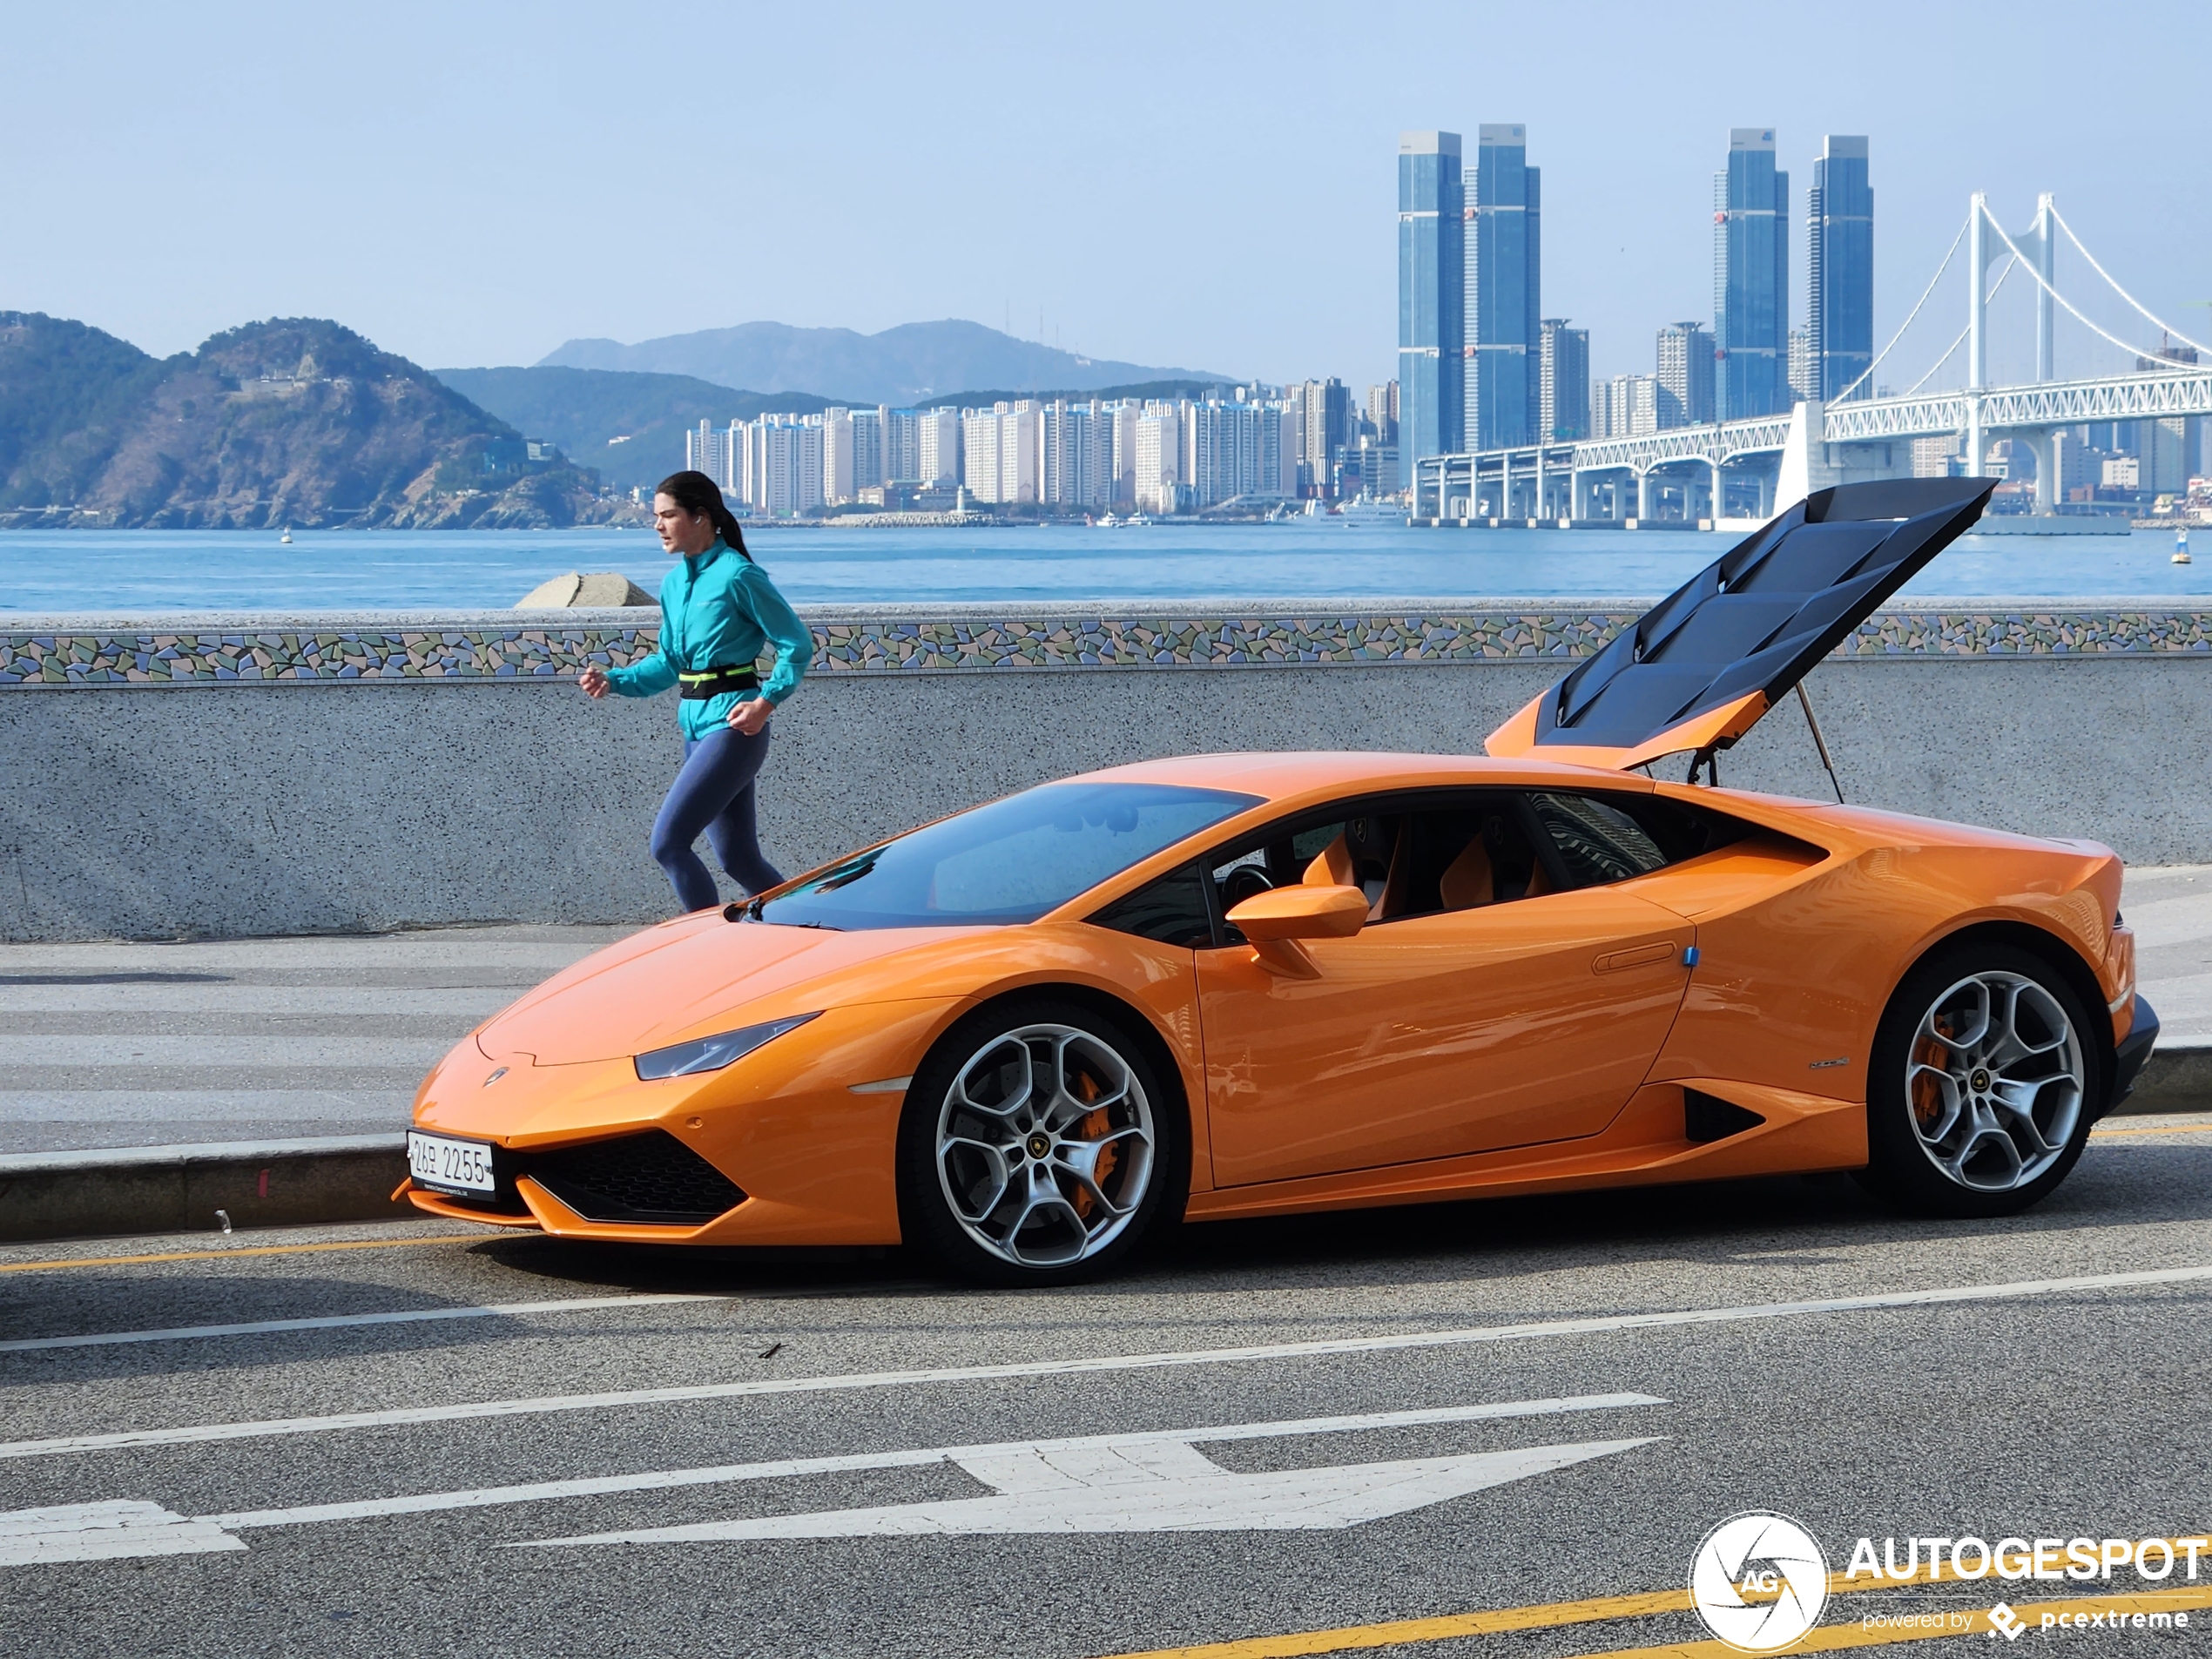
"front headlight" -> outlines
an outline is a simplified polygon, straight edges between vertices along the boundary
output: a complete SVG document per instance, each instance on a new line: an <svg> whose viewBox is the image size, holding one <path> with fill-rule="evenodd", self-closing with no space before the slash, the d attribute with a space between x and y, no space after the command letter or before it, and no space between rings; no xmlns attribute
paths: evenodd
<svg viewBox="0 0 2212 1659"><path fill-rule="evenodd" d="M632 1061L638 1078L648 1081L718 1070L775 1038L819 1016L814 1012L711 1035L638 1055Z"/></svg>

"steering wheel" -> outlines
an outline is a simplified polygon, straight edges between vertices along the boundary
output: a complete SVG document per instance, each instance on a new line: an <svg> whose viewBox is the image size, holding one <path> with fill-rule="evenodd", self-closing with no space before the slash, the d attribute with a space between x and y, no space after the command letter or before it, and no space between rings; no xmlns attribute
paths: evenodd
<svg viewBox="0 0 2212 1659"><path fill-rule="evenodd" d="M1224 912L1248 899L1272 889L1273 884L1262 868L1256 865L1239 865L1231 871L1222 882L1222 902Z"/></svg>

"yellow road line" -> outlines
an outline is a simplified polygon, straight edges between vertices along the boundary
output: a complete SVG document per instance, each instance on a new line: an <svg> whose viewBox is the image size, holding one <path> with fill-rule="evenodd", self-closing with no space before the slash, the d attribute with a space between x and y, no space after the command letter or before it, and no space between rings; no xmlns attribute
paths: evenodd
<svg viewBox="0 0 2212 1659"><path fill-rule="evenodd" d="M496 1235L478 1232L469 1234L260 1246L244 1246L208 1250L32 1261L0 1264L0 1273L5 1273L250 1257L479 1242Z"/></svg>
<svg viewBox="0 0 2212 1659"><path fill-rule="evenodd" d="M2030 1629L2040 1626L2041 1617L2116 1613L2121 1615L2193 1610L2212 1606L2212 1587L2201 1586L2186 1589L2020 1603L2013 1610ZM1965 1629L1871 1629L1844 1623L1816 1628L1784 1653L1794 1654L1834 1651L1932 1640L1988 1635L1992 1630L1987 1608L1975 1608ZM1576 1659L1741 1659L1741 1651L1715 1639L1580 1656Z"/></svg>
<svg viewBox="0 0 2212 1659"><path fill-rule="evenodd" d="M1237 1640L1117 1656L1117 1659L1283 1659L1438 1641L1501 1631L1538 1629L1689 1610L1691 1604L1686 1589L1395 1621L1366 1625Z"/></svg>
<svg viewBox="0 0 2212 1659"><path fill-rule="evenodd" d="M1389 1622L1118 1655L1114 1659L1291 1659L1517 1630L1541 1629L1689 1611L1692 1606L1686 1588ZM1818 1628L1790 1652L1811 1651L1922 1639L1941 1635L1988 1633L1986 1614L1978 1608L1973 1631L1866 1632L1843 1626ZM2212 1586L2201 1590L2163 1592L2163 1596L2196 1595L2200 1601L2161 1601L2158 1595L2104 1598L2087 1602L2020 1604L2020 1610L2064 1612L2128 1603L2128 1612L2212 1605ZM1991 1580L1966 1580L1943 1568L1919 1568L1908 1578L1829 1576L1831 1596L1936 1583L1995 1583ZM1722 1642L1675 1644L1579 1656L1582 1659L1730 1659L1742 1656ZM1993 1603L2002 1592L1992 1589Z"/></svg>
<svg viewBox="0 0 2212 1659"><path fill-rule="evenodd" d="M2167 1124L2123 1128L2099 1128L2093 1130L2090 1138L2100 1138L2120 1136L2201 1132L2212 1130L2212 1122L2196 1122L2182 1124Z"/></svg>

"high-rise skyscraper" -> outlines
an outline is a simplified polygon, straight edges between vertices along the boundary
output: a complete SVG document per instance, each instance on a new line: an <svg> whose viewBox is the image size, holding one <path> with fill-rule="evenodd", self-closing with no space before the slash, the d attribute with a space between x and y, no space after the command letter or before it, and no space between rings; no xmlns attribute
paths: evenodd
<svg viewBox="0 0 2212 1659"><path fill-rule="evenodd" d="M1305 490L1324 499L1332 498L1332 463L1351 437L1349 389L1333 377L1325 381L1309 381L1304 384L1302 395L1293 404L1298 412L1297 458Z"/></svg>
<svg viewBox="0 0 2212 1659"><path fill-rule="evenodd" d="M1578 441L1592 436L1588 396L1588 330L1568 328L1567 319L1545 319L1540 324L1538 438L1540 442Z"/></svg>
<svg viewBox="0 0 2212 1659"><path fill-rule="evenodd" d="M1656 378L1659 388L1657 424L1661 429L1711 423L1715 418L1715 354L1712 341L1699 321L1683 321L1662 328L1656 342Z"/></svg>
<svg viewBox="0 0 2212 1659"><path fill-rule="evenodd" d="M1376 428L1379 442L1394 446L1398 441L1399 382L1393 381L1368 388L1366 407L1366 420Z"/></svg>
<svg viewBox="0 0 2212 1659"><path fill-rule="evenodd" d="M1460 136L1456 133L1433 131L1401 132L1399 154L1399 313L1401 453L1408 475L1414 460L1463 448L1465 262Z"/></svg>
<svg viewBox="0 0 2212 1659"><path fill-rule="evenodd" d="M1838 399L1865 375L1872 361L1872 195L1868 171L1868 139L1864 136L1827 135L1814 167L1814 180L1808 203L1810 308L1809 345L1817 395L1825 401ZM1872 387L1860 384L1851 393L1854 399L1872 396Z"/></svg>
<svg viewBox="0 0 2212 1659"><path fill-rule="evenodd" d="M1817 400L1820 395L1810 343L1811 332L1804 328L1792 328L1789 333L1787 379L1793 402Z"/></svg>
<svg viewBox="0 0 2212 1659"><path fill-rule="evenodd" d="M1733 420L1774 413L1789 408L1787 377L1788 257L1788 174L1775 168L1775 131L1770 128L1731 129L1728 166L1714 177L1714 332L1718 419Z"/></svg>
<svg viewBox="0 0 2212 1659"><path fill-rule="evenodd" d="M1479 127L1477 160L1463 215L1469 228L1465 253L1467 360L1465 442L1468 448L1485 449L1527 444L1539 437L1541 207L1540 170L1526 165L1526 127L1518 124L1485 124Z"/></svg>

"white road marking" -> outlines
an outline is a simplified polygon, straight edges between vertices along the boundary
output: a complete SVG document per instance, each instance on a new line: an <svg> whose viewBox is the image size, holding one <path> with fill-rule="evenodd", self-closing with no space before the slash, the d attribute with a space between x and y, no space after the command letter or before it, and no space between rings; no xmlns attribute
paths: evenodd
<svg viewBox="0 0 2212 1659"><path fill-rule="evenodd" d="M966 1511L941 1516L927 1525L873 1524L866 1531L1034 1530L1164 1530L1341 1527L1650 1442L1649 1438L1242 1477L1219 1468L1192 1445L1397 1428L1664 1405L1656 1396L1617 1393L1028 1441L802 1458L187 1517L137 1501L0 1513L0 1565L242 1549L241 1531L818 1474L954 1464L995 1489L1015 1507L963 1527ZM854 1525L834 1513L781 1518L816 1527L777 1536L850 1535ZM1053 1524L1049 1517L1080 1514L1092 1525Z"/></svg>
<svg viewBox="0 0 2212 1659"><path fill-rule="evenodd" d="M644 1293L336 1316L318 1317L0 1341L0 1353L128 1345L173 1340L268 1334L481 1318L506 1317L729 1300L725 1296L705 1293Z"/></svg>
<svg viewBox="0 0 2212 1659"><path fill-rule="evenodd" d="M991 1458L956 1457L950 1460L996 1492L993 1497L762 1517L526 1541L508 1548L857 1536L1316 1530L1347 1527L1651 1443L1656 1436L1387 1462L1242 1474L1224 1469L1183 1440L1150 1446L1101 1445L1080 1455L1023 1447Z"/></svg>
<svg viewBox="0 0 2212 1659"><path fill-rule="evenodd" d="M1666 1404L1664 1399L1639 1393L1619 1393L1311 1419L1300 1420L967 1447L942 1447L785 1460L552 1481L202 1516L210 1525L236 1530L500 1506L516 1503L827 1474L926 1466L947 1460L984 1460L1017 1453L1076 1453L1102 1446L1134 1447L1204 1440L1211 1442L1497 1420L1573 1411L1602 1410Z"/></svg>
<svg viewBox="0 0 2212 1659"><path fill-rule="evenodd" d="M1687 1326L1817 1317L1851 1312L2018 1299L2045 1295L2153 1287L2212 1280L2212 1264L1982 1285L1953 1286L1833 1298L1597 1317L1305 1342L981 1366L856 1373L517 1399L0 1442L0 1459L62 1455L150 1446L195 1444L286 1435L751 1397L1386 1352Z"/></svg>
<svg viewBox="0 0 2212 1659"><path fill-rule="evenodd" d="M246 1544L208 1521L186 1518L145 1501L121 1501L0 1513L0 1566L243 1550Z"/></svg>
<svg viewBox="0 0 2212 1659"><path fill-rule="evenodd" d="M170 983L125 982L30 985L0 982L0 1012L57 1012L115 1014L217 1012L248 1017L274 1015L334 1015L344 1016L422 1015L450 1019L488 1016L525 995L528 988L496 986L434 988L345 985L312 986L224 982Z"/></svg>
<svg viewBox="0 0 2212 1659"><path fill-rule="evenodd" d="M327 1069L401 1068L424 1071L455 1047L451 1035L364 1037L339 1033L302 1032L287 1036L189 1034L17 1034L8 1037L8 1063L12 1069L40 1066L98 1069L127 1066L176 1068L199 1067L276 1067L290 1072Z"/></svg>

